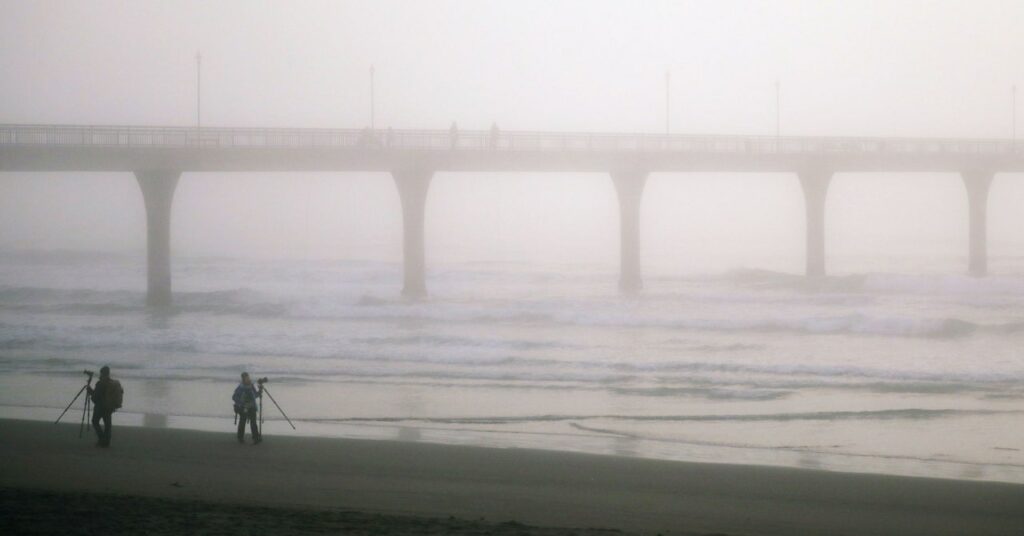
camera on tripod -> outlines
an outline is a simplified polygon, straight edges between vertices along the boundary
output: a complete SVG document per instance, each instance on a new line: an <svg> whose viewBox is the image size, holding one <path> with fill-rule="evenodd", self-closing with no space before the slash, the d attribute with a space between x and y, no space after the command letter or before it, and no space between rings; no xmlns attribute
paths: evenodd
<svg viewBox="0 0 1024 536"><path fill-rule="evenodd" d="M263 397L264 393L268 397L281 413L290 426L295 430L295 425L293 424L288 416L280 406L269 391L270 390L263 385L269 382L268 377L263 377L255 380L259 387L259 420L261 431L264 420L263 407Z"/></svg>
<svg viewBox="0 0 1024 536"><path fill-rule="evenodd" d="M91 399L92 389L91 385L95 372L85 369L81 372L88 376L87 384L82 386L78 392L57 419L54 424L58 424L74 403L80 398L83 393L86 393L79 433L80 439L84 431L86 421L91 412Z"/></svg>

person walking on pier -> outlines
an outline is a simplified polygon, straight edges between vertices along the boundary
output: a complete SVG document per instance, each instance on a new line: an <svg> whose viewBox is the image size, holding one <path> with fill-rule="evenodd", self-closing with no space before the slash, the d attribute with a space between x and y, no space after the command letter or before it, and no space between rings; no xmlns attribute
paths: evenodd
<svg viewBox="0 0 1024 536"><path fill-rule="evenodd" d="M500 131L496 122L493 122L490 131L490 146L491 150L497 150L500 133Z"/></svg>
<svg viewBox="0 0 1024 536"><path fill-rule="evenodd" d="M260 444L261 436L257 421L257 399L261 396L252 383L250 375L244 371L241 375L241 382L236 388L232 397L234 404L234 410L238 420L237 433L237 439L239 443L244 443L244 439L246 422L249 421L253 444Z"/></svg>
<svg viewBox="0 0 1024 536"><path fill-rule="evenodd" d="M112 434L112 413L121 407L123 399L123 390L119 382L111 378L109 366L103 366L100 370L100 377L95 387L88 387L88 393L93 403L92 426L97 436L97 446L105 448L110 446Z"/></svg>

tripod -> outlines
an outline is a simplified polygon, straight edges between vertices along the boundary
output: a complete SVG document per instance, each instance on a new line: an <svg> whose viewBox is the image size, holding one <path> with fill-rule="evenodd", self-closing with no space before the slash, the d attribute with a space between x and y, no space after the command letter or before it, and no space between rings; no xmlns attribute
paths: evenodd
<svg viewBox="0 0 1024 536"><path fill-rule="evenodd" d="M269 391L264 385L265 381L259 381L260 398L259 407L259 423L260 437L262 440L262 434L264 418L263 407L263 396L264 392L271 400L284 417L289 424L293 429L297 429L287 415L276 401Z"/></svg>
<svg viewBox="0 0 1024 536"><path fill-rule="evenodd" d="M73 404L77 401L79 397L91 387L91 382L93 378L93 373L87 370L82 372L88 376L87 383L82 387L60 415L54 424L58 424ZM85 399L78 438L81 438L83 434L87 417L91 412L91 398L88 394Z"/></svg>

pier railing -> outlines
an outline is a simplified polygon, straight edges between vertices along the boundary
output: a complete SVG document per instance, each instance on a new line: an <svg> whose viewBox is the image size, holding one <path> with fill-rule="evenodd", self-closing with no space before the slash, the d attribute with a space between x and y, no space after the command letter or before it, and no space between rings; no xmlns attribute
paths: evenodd
<svg viewBox="0 0 1024 536"><path fill-rule="evenodd" d="M962 154L995 155L1024 154L1024 143L1006 139L736 136L732 135L675 135L639 133L573 133L483 130L455 130L268 128L169 127L43 125L0 125L0 146L167 148L254 149L323 148L377 150L463 151L697 153L754 154Z"/></svg>

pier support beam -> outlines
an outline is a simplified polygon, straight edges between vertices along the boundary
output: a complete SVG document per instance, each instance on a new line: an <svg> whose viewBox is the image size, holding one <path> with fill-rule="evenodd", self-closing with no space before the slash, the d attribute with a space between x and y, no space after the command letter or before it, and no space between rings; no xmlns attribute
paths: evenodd
<svg viewBox="0 0 1024 536"><path fill-rule="evenodd" d="M425 279L425 247L424 242L425 230L425 206L433 171L425 168L410 167L391 171L401 200L403 215L403 248L404 274L402 295L411 298L421 298L427 295Z"/></svg>
<svg viewBox="0 0 1024 536"><path fill-rule="evenodd" d="M134 172L145 202L147 220L147 305L153 307L166 307L171 305L172 301L170 254L170 228L173 197L180 177L180 171L162 170L146 170Z"/></svg>
<svg viewBox="0 0 1024 536"><path fill-rule="evenodd" d="M619 289L625 293L634 293L639 291L643 288L640 259L640 209L643 191L648 173L640 170L620 170L611 172L611 177L616 188L620 211L620 270Z"/></svg>
<svg viewBox="0 0 1024 536"><path fill-rule="evenodd" d="M806 217L806 275L810 277L820 277L826 275L825 250L825 207L828 189L833 175L832 171L818 168L800 171L798 175L805 199Z"/></svg>
<svg viewBox="0 0 1024 536"><path fill-rule="evenodd" d="M990 171L972 170L961 173L968 197L969 217L969 251L968 272L971 276L980 277L985 276L987 272L987 214L988 194L994 173Z"/></svg>

